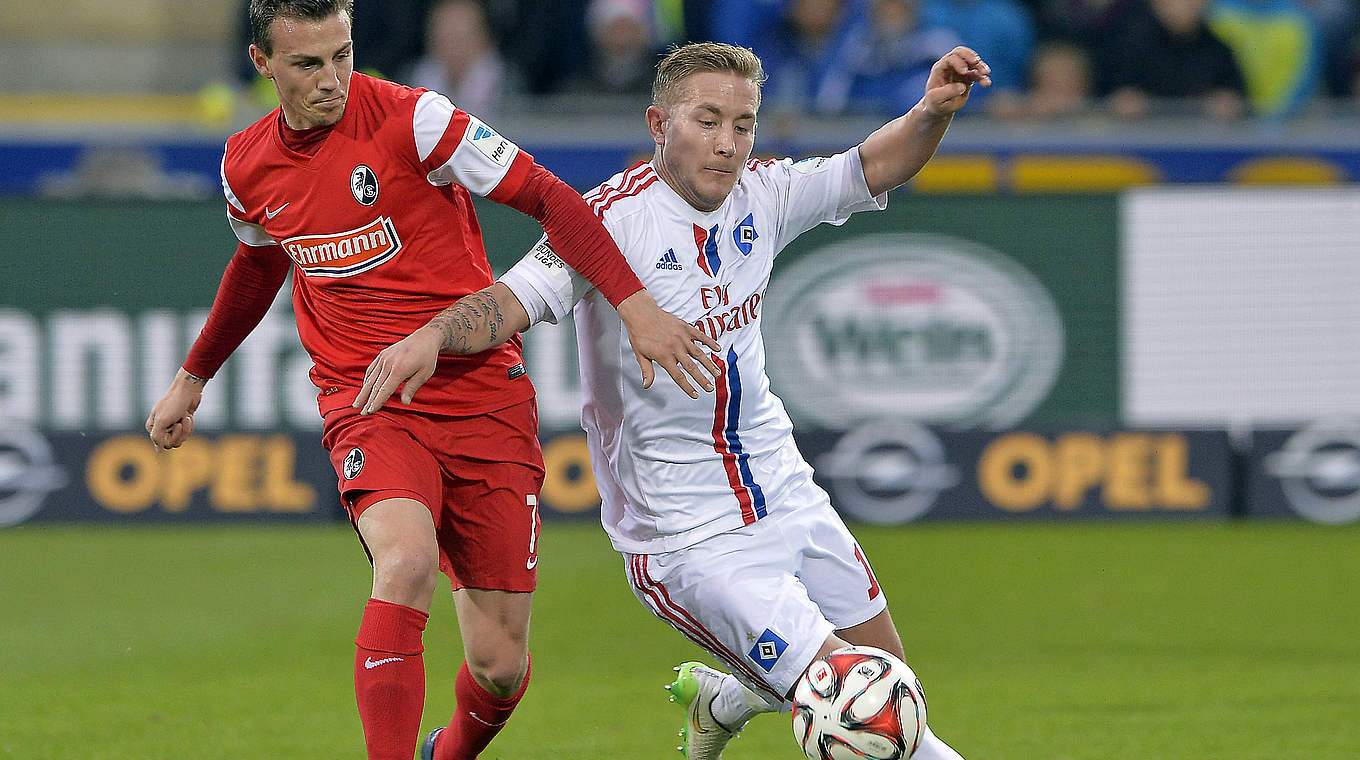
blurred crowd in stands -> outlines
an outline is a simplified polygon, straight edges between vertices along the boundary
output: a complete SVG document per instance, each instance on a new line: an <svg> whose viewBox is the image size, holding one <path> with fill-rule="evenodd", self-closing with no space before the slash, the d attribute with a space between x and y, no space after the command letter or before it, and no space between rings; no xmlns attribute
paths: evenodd
<svg viewBox="0 0 1360 760"><path fill-rule="evenodd" d="M764 94L764 111L834 115L894 116L918 101L931 64L957 44L974 47L992 67L993 88L975 93L972 111L1006 119L1039 120L1101 113L1124 121L1159 115L1201 115L1216 119L1279 118L1345 103L1360 109L1360 0L551 0L355 0L356 65L397 81L438 90L469 112L489 115L523 104L526 98L571 94L646 102L654 63L668 45L707 38L752 47L762 58L770 78ZM242 78L255 76L246 64Z"/></svg>

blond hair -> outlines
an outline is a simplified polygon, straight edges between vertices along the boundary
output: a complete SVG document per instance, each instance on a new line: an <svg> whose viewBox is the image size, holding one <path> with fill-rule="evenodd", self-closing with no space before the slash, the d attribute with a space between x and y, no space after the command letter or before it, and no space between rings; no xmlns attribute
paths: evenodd
<svg viewBox="0 0 1360 760"><path fill-rule="evenodd" d="M673 47L658 65L652 89L652 105L662 106L674 100L683 81L694 74L709 72L730 72L749 80L756 87L757 97L766 78L760 59L751 49L723 43L713 42L700 42Z"/></svg>

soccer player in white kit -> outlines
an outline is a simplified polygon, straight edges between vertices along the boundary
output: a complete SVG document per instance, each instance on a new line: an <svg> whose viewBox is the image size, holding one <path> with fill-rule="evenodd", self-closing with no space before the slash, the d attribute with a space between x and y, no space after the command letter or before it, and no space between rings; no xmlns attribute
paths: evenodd
<svg viewBox="0 0 1360 760"><path fill-rule="evenodd" d="M585 397L582 419L602 500L602 521L615 548L625 556L627 577L640 603L726 664L729 674L687 662L670 690L687 711L683 751L688 760L718 759L728 742L754 714L785 709L797 680L815 658L848 644L873 645L905 659L903 647L869 563L795 446L790 418L769 385L761 330L762 301L776 255L799 234L824 222L841 225L853 212L886 208L886 193L907 181L930 159L974 84L990 86L989 67L970 48L958 47L935 63L919 104L842 154L801 160L750 160L764 75L758 58L749 50L719 43L694 43L675 49L660 63L646 120L655 145L654 157L614 176L585 196L660 307L692 323L722 347L703 363L716 378L712 394L695 399L676 386L641 387L628 369L633 353L617 314L590 284L566 266L543 240L495 285L456 304L460 336L416 332L375 358L360 398L379 406L403 384L402 400L409 403L443 344L479 352L538 321L556 322L574 311ZM943 760L960 756L928 730L913 758Z"/></svg>

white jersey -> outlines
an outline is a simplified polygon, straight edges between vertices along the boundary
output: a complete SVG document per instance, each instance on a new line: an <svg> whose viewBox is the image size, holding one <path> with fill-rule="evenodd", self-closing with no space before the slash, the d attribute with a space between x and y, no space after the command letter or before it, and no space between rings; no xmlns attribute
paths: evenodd
<svg viewBox="0 0 1360 760"><path fill-rule="evenodd" d="M794 446L790 417L770 387L761 328L762 302L776 255L799 234L823 222L841 225L853 212L886 208L886 195L871 197L856 148L829 158L751 161L724 204L712 213L695 210L660 179L650 162L639 164L611 178L585 196L636 273L662 309L692 323L723 346L712 358L722 373L714 393L692 399L664 377L645 391L637 380L637 366L627 333L614 309L586 281L563 264L543 241L501 279L524 305L532 321L557 322L574 308L584 394L582 420L602 501L602 522L617 550L637 554L672 551L756 521L784 507L784 495L810 483L811 469Z"/></svg>

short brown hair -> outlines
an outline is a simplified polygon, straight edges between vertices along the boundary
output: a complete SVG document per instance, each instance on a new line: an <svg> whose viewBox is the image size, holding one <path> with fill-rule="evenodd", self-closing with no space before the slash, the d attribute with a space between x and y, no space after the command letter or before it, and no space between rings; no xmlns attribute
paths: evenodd
<svg viewBox="0 0 1360 760"><path fill-rule="evenodd" d="M320 21L343 11L353 24L353 0L251 0L248 12L251 28L251 42L261 49L267 56L273 56L272 24L276 18L283 17L311 21Z"/></svg>
<svg viewBox="0 0 1360 760"><path fill-rule="evenodd" d="M751 49L718 42L700 42L673 47L658 65L652 89L652 104L660 106L674 98L681 82L691 75L707 72L731 72L743 77L756 85L757 97L766 78L760 59Z"/></svg>

